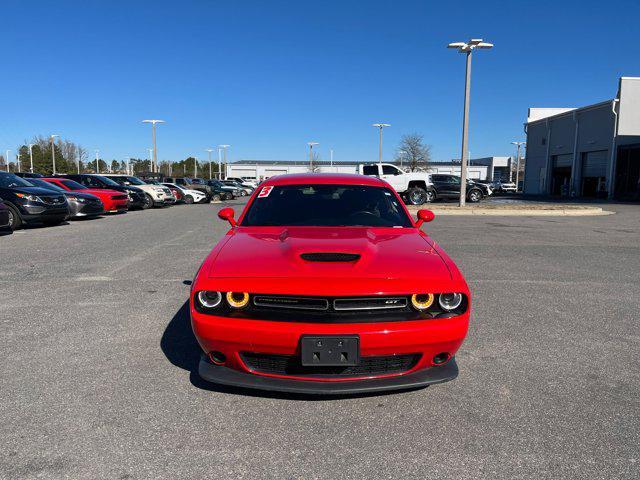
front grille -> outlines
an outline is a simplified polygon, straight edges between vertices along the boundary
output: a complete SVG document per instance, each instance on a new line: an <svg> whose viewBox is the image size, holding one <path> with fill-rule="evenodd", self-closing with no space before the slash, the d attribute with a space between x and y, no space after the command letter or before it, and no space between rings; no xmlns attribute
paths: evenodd
<svg viewBox="0 0 640 480"><path fill-rule="evenodd" d="M289 376L326 377L357 377L378 376L392 374L398 374L408 371L416 365L420 358L421 354L410 354L383 356L371 356L361 357L360 365L343 367L326 367L302 366L299 357L290 355L265 354L250 352L241 352L242 360L248 368L258 373L262 373Z"/></svg>
<svg viewBox="0 0 640 480"><path fill-rule="evenodd" d="M41 200L42 199L43 203L50 205L63 205L65 202L65 197L63 196L40 196Z"/></svg>
<svg viewBox="0 0 640 480"><path fill-rule="evenodd" d="M370 298L353 298L335 299L333 302L334 310L338 311L371 310L398 309L407 308L407 297L372 297Z"/></svg>
<svg viewBox="0 0 640 480"><path fill-rule="evenodd" d="M346 253L330 252L317 252L315 253L304 253L299 256L304 260L312 262L352 262L361 259L359 254Z"/></svg>
<svg viewBox="0 0 640 480"><path fill-rule="evenodd" d="M302 297L295 297L272 295L256 295L254 298L254 305L257 307L261 307L281 309L307 310L324 311L329 308L329 301L324 298Z"/></svg>

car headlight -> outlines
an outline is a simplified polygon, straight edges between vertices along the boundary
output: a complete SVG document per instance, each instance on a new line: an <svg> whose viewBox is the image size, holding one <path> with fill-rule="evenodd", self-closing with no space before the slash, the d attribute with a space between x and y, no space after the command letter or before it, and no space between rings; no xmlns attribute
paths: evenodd
<svg viewBox="0 0 640 480"><path fill-rule="evenodd" d="M42 202L42 199L36 195L32 195L29 193L16 193L16 197L21 198L30 202Z"/></svg>
<svg viewBox="0 0 640 480"><path fill-rule="evenodd" d="M434 295L430 293L426 293L424 294L413 294L411 297L412 306L417 310L422 311L427 309L433 305L434 299Z"/></svg>
<svg viewBox="0 0 640 480"><path fill-rule="evenodd" d="M66 195L67 201L75 201L80 202L84 201L84 199L80 199L79 197L67 195L67 197Z"/></svg>
<svg viewBox="0 0 640 480"><path fill-rule="evenodd" d="M439 305L446 311L452 311L458 308L461 304L464 296L460 293L443 293L439 295Z"/></svg>
<svg viewBox="0 0 640 480"><path fill-rule="evenodd" d="M228 303L231 307L239 309L244 307L248 304L249 300L249 294L246 292L226 292L226 299Z"/></svg>
<svg viewBox="0 0 640 480"><path fill-rule="evenodd" d="M216 308L221 304L222 300L222 296L221 292L217 291L200 291L197 295L198 300L204 308Z"/></svg>

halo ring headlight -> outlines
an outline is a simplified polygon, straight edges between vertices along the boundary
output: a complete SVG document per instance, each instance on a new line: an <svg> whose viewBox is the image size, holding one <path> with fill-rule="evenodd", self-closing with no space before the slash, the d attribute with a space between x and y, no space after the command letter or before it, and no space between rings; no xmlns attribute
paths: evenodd
<svg viewBox="0 0 640 480"><path fill-rule="evenodd" d="M231 307L239 309L245 307L249 302L249 294L246 292L226 292L226 299L228 303Z"/></svg>
<svg viewBox="0 0 640 480"><path fill-rule="evenodd" d="M443 293L439 295L439 305L446 311L452 311L458 308L461 304L464 296L460 293Z"/></svg>
<svg viewBox="0 0 640 480"><path fill-rule="evenodd" d="M422 294L413 294L411 297L411 302L413 306L416 310L422 311L427 309L431 307L434 301L434 295L430 293L426 293Z"/></svg>
<svg viewBox="0 0 640 480"><path fill-rule="evenodd" d="M198 292L197 296L200 303L203 307L208 308L215 308L219 306L222 300L222 294L218 291L210 291L204 290Z"/></svg>

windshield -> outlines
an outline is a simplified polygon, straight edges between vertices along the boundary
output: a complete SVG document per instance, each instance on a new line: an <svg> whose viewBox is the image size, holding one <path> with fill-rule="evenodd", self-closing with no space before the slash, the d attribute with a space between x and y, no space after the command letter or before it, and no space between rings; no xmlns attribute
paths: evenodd
<svg viewBox="0 0 640 480"><path fill-rule="evenodd" d="M8 173L0 174L0 187L14 188L15 187L32 187L33 185L25 180L13 174Z"/></svg>
<svg viewBox="0 0 640 480"><path fill-rule="evenodd" d="M89 188L79 183L72 180L63 179L65 180L60 180L61 183L68 188L72 190L84 190Z"/></svg>
<svg viewBox="0 0 640 480"><path fill-rule="evenodd" d="M130 176L126 176L128 177L116 177L118 178L122 178L128 182L133 185L145 185L145 182L144 182L136 177Z"/></svg>
<svg viewBox="0 0 640 480"><path fill-rule="evenodd" d="M394 194L389 189L382 187L347 185L286 185L273 187L265 196L263 189L253 202L243 220L242 226L355 226L378 227L412 227L412 223Z"/></svg>
<svg viewBox="0 0 640 480"><path fill-rule="evenodd" d="M35 178L31 178L30 180L29 178L29 183L33 184L34 186L51 190L60 191L66 191L57 185Z"/></svg>
<svg viewBox="0 0 640 480"><path fill-rule="evenodd" d="M110 178L102 176L96 176L96 178L98 178L104 183L107 185L119 187L121 185Z"/></svg>

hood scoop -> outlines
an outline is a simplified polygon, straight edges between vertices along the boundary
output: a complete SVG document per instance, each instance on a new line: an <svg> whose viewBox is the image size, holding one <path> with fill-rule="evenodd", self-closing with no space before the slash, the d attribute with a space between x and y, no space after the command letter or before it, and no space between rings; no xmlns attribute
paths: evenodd
<svg viewBox="0 0 640 480"><path fill-rule="evenodd" d="M352 253L330 252L316 252L314 253L302 253L300 256L303 260L311 262L354 262L360 259L361 255Z"/></svg>

